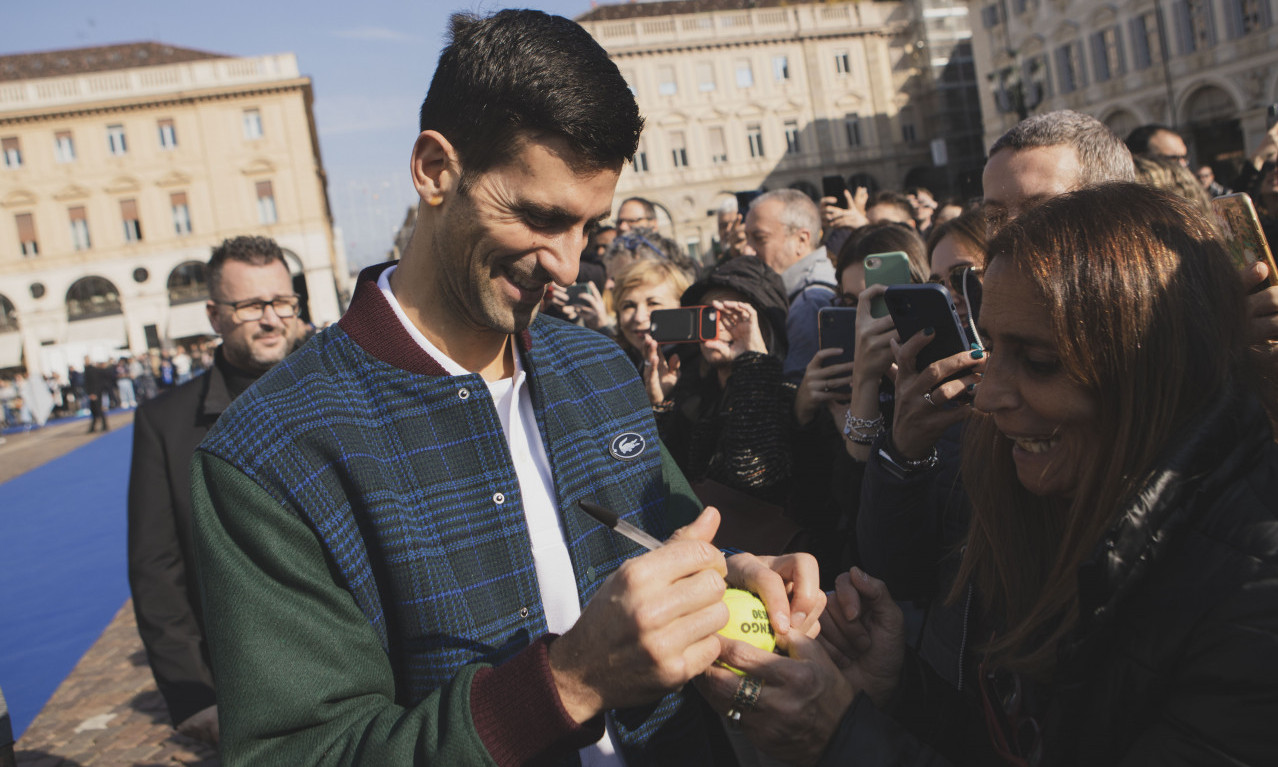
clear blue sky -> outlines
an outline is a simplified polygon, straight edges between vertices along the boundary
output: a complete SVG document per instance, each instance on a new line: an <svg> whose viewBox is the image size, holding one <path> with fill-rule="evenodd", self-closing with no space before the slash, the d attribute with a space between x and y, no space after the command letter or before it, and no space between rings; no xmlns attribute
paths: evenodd
<svg viewBox="0 0 1278 767"><path fill-rule="evenodd" d="M572 18L590 10L590 0L468 0L365 0L361 2L330 0L109 0L9 0L5 23L0 26L0 54L7 54L151 40L228 55L249 56L287 52L296 53L302 73L312 78L321 152L329 177L329 196L353 267L381 260L416 193L408 182L407 161L417 130L417 111L435 67L449 14L459 10L490 12L507 7L532 7Z"/></svg>

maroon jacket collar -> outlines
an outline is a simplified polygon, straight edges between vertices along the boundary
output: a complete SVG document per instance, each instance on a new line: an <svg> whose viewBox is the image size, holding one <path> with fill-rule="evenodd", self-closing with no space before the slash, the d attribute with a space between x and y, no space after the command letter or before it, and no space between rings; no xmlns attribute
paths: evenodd
<svg viewBox="0 0 1278 767"><path fill-rule="evenodd" d="M367 267L360 273L350 305L338 324L361 348L380 361L406 371L423 375L438 376L449 375L436 359L430 356L408 333L378 287L378 280L382 272L397 262L388 262ZM530 332L526 329L519 334L519 346L526 352L532 345Z"/></svg>

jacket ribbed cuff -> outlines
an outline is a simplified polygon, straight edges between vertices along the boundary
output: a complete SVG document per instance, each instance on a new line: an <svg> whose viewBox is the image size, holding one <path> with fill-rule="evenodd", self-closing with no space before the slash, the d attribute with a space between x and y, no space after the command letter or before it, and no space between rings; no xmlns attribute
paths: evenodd
<svg viewBox="0 0 1278 767"><path fill-rule="evenodd" d="M546 634L502 665L481 670L472 678L470 698L471 715L476 730L493 760L500 766L534 764L551 760L595 743L604 735L603 715L579 725L571 718L562 703L550 669L548 647L556 635Z"/></svg>

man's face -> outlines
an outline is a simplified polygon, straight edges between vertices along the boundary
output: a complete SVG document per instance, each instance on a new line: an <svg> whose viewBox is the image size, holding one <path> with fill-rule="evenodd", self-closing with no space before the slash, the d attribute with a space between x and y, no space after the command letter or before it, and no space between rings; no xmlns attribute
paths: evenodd
<svg viewBox="0 0 1278 767"><path fill-rule="evenodd" d="M1204 165L1198 169L1196 175L1201 185L1205 188L1210 187L1215 179L1213 170L1210 166Z"/></svg>
<svg viewBox="0 0 1278 767"><path fill-rule="evenodd" d="M267 302L260 319L252 321L240 321L235 318L235 310L224 303L210 303L207 307L210 323L222 339L223 354L232 365L249 372L263 373L284 358L294 347L301 335L302 321L298 317L280 318L268 303L278 298L294 296L291 276L283 263L275 262L262 266L229 260L223 263L218 295L212 296L215 301L230 303L253 301Z"/></svg>
<svg viewBox="0 0 1278 767"><path fill-rule="evenodd" d="M434 293L458 322L473 330L515 334L528 326L550 282L569 286L577 277L580 256L591 230L608 215L620 169L576 171L572 166L581 167L563 138L526 139L521 150L510 160L477 176L467 192L449 195L432 249L439 260Z"/></svg>
<svg viewBox="0 0 1278 767"><path fill-rule="evenodd" d="M1021 150L1001 149L990 156L983 173L984 198L991 232L1001 224L1013 219L1037 202L1071 191L1078 186L1081 172L1076 151L1068 144L1046 147L1035 147Z"/></svg>
<svg viewBox="0 0 1278 767"><path fill-rule="evenodd" d="M643 228L656 229L656 221L647 215L642 204L631 200L626 202L619 208L617 218L617 229L624 234L635 228Z"/></svg>
<svg viewBox="0 0 1278 767"><path fill-rule="evenodd" d="M597 234L595 238L595 243L597 255L602 256L607 250L618 235L617 229L613 228Z"/></svg>
<svg viewBox="0 0 1278 767"><path fill-rule="evenodd" d="M781 272L808 253L809 236L804 229L793 233L780 219L785 203L776 199L769 199L751 207L745 219L745 228L747 243L757 256L774 271Z"/></svg>
<svg viewBox="0 0 1278 767"><path fill-rule="evenodd" d="M1149 152L1164 158L1178 161L1183 167L1188 167L1188 152L1186 144L1178 134L1168 131L1159 130L1149 139Z"/></svg>

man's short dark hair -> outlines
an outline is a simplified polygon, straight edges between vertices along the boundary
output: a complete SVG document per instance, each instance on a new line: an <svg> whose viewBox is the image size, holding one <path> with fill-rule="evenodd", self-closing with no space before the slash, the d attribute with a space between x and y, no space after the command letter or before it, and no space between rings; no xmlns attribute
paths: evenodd
<svg viewBox="0 0 1278 767"><path fill-rule="evenodd" d="M282 264L288 272L288 264L280 247L273 239L262 236L241 236L225 240L212 251L211 257L205 268L205 275L210 296L215 298L219 295L222 267L228 260L255 266L266 266L275 262Z"/></svg>
<svg viewBox="0 0 1278 767"><path fill-rule="evenodd" d="M645 218L656 221L657 216L656 209L653 203L645 198L639 197L628 197L618 207L618 211L628 203L633 202L638 203L643 209Z"/></svg>
<svg viewBox="0 0 1278 767"><path fill-rule="evenodd" d="M1070 110L1058 110L1026 118L1003 134L990 148L989 157L1003 149L1018 151L1039 147L1069 146L1075 151L1080 171L1079 187L1111 181L1134 181L1135 175L1130 152L1123 143L1106 125L1090 115Z"/></svg>
<svg viewBox="0 0 1278 767"><path fill-rule="evenodd" d="M486 17L460 12L451 16L449 40L441 55L420 113L420 130L437 130L455 147L462 164L462 189L473 177L510 159L521 149L521 138L543 134L561 136L592 169L620 166L635 154L643 124L633 95L607 52L578 24L565 18L531 10L504 10Z"/></svg>
<svg viewBox="0 0 1278 767"><path fill-rule="evenodd" d="M884 190L875 194L867 201L866 210L879 206L890 206L897 209L910 220L914 220L914 208L907 196L901 193L888 190Z"/></svg>
<svg viewBox="0 0 1278 767"><path fill-rule="evenodd" d="M1131 131L1125 139L1125 144L1133 156L1150 154L1150 142L1157 133L1165 131L1179 136L1175 130L1165 125L1154 123L1139 126Z"/></svg>

